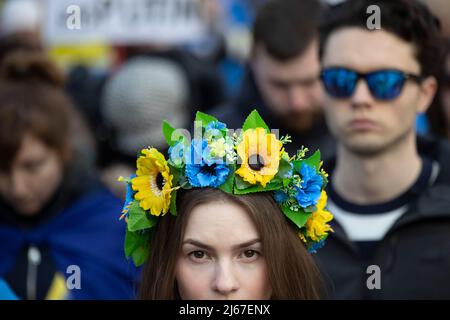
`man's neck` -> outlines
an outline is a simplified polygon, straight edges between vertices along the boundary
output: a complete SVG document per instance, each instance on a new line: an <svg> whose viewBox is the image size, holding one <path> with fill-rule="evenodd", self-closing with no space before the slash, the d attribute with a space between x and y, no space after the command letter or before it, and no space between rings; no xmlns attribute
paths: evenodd
<svg viewBox="0 0 450 320"><path fill-rule="evenodd" d="M386 202L396 198L412 186L417 179L420 173L422 165L420 157L418 154L415 141L415 136L411 135L406 141L401 142L382 153L369 157L363 157L353 153L341 145L338 148L338 155L336 168L333 175L333 185L336 191L344 198L349 201L357 204L366 205Z"/></svg>

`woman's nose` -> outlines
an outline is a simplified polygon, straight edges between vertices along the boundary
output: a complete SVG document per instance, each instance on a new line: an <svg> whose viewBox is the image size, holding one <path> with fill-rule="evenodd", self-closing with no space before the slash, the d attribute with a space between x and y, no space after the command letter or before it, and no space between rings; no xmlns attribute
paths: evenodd
<svg viewBox="0 0 450 320"><path fill-rule="evenodd" d="M217 292L223 295L229 295L235 292L239 289L239 282L236 276L236 273L234 269L231 261L221 261L223 262L218 262L216 268L215 272L215 276L212 283L212 289Z"/></svg>

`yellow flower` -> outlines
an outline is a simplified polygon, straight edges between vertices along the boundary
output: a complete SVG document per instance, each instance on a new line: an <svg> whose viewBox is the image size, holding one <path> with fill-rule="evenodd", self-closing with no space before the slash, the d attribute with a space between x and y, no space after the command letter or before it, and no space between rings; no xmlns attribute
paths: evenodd
<svg viewBox="0 0 450 320"><path fill-rule="evenodd" d="M156 216L163 215L169 210L172 187L172 176L166 160L162 154L154 148L142 150L142 154L137 161L137 166L136 177L131 180L133 190L138 192L135 195L135 199L139 201L139 205L145 210L150 210L151 214Z"/></svg>
<svg viewBox="0 0 450 320"><path fill-rule="evenodd" d="M243 179L251 184L256 184L258 181L264 188L268 182L270 182L277 173L281 154L282 144L275 136L274 134L269 134L262 128L258 128L254 129L249 129L244 132L242 140L237 147L237 152L242 161L241 167L236 172L236 174L240 175Z"/></svg>
<svg viewBox="0 0 450 320"><path fill-rule="evenodd" d="M306 230L306 234L311 240L315 241L319 241L329 231L333 232L332 228L326 223L333 219L333 215L325 209L327 201L327 195L325 191L321 191L321 196L318 202L316 211L312 213L312 214L305 224Z"/></svg>

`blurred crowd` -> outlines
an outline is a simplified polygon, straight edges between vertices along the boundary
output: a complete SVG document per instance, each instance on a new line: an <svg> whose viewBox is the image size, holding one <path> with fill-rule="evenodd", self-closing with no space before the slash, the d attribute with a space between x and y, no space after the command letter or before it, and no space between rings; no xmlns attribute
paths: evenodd
<svg viewBox="0 0 450 320"><path fill-rule="evenodd" d="M153 146L163 151L166 147L161 128L162 121L167 120L176 128L189 128L197 110L212 114L232 128L240 128L250 110L257 109L271 128L280 128L280 135L290 134L292 151L306 145L311 152L320 148L323 159L339 159L327 162L330 171L351 173L339 167L341 147L339 129L329 122L340 117L324 113L324 106L334 104L327 99L320 76L323 66L320 26L338 13L344 1L284 0L199 0L208 33L198 40L187 43L101 43L106 49L103 64L88 63L75 53L62 63L54 44L50 45L44 31L46 12L45 1L35 0L0 0L0 298L6 298L6 284L18 299L133 299L140 271L124 258L123 243L125 228L118 220L126 189L116 178L133 174L137 154L143 147ZM437 79L436 93L431 95L429 106L424 106L412 125L425 150L437 151L437 145L447 152L450 137L450 4L447 0L423 1L439 20L442 45L436 51L437 72L429 73ZM340 222L349 238L337 240L358 243L355 252L363 252L360 264L337 256L344 250L332 241L329 250L317 259L325 274L344 290L329 295L333 298L378 298L366 293L350 280L348 273L329 269L339 264L353 271L374 257L373 246L381 242L385 234L369 239L352 238L345 226L360 226L346 220L346 213L361 214L365 199L354 200L350 210L337 183L330 194L337 211L343 212ZM83 290L67 290L66 281L72 281L68 265L76 265L82 270ZM450 235L449 223L450 205L445 215L422 222L428 226L440 218L441 232L447 232L446 240ZM415 183L413 179L391 199L381 197L372 201L377 204L391 202ZM399 209L394 206L384 211L370 202L372 213L381 215ZM339 52L328 49L323 59L333 61L330 55L339 60ZM440 195L444 204L450 203L450 192L442 188ZM450 267L449 252L442 261L442 268ZM450 298L448 290L443 290L433 296ZM440 164L441 173L446 171L450 163L443 160ZM425 174L426 160L418 171ZM408 279L398 281L403 285ZM396 297L394 288L390 293Z"/></svg>

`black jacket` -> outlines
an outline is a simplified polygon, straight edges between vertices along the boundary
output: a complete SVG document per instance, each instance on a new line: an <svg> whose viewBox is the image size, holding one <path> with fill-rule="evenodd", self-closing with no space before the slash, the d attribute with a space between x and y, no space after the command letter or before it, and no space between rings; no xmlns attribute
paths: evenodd
<svg viewBox="0 0 450 320"><path fill-rule="evenodd" d="M208 112L213 115L226 124L229 129L237 129L241 128L246 118L254 108L257 110L268 125L270 129L280 129L280 137L287 134L292 137L292 142L285 146L286 150L290 155L294 155L296 150L300 149L302 145L309 148L311 156L315 150L320 149L323 158L331 157L334 153L335 147L335 141L329 133L327 126L323 118L318 121L309 131L302 134L297 134L286 129L271 112L263 100L255 82L253 74L248 67L237 97L229 104L224 104L217 107Z"/></svg>
<svg viewBox="0 0 450 320"><path fill-rule="evenodd" d="M394 224L377 246L375 255L368 261L359 255L356 245L348 239L341 226L334 220L331 224L335 232L330 235L325 246L314 255L327 285L328 298L333 299L450 299L450 146L447 142L435 140L427 140L420 138L418 142L419 153L440 162L440 172L434 184L416 198L414 202L410 204L408 211ZM370 264L380 266L381 276L381 289L368 290L367 285L367 280L374 272L367 273L367 268Z"/></svg>

